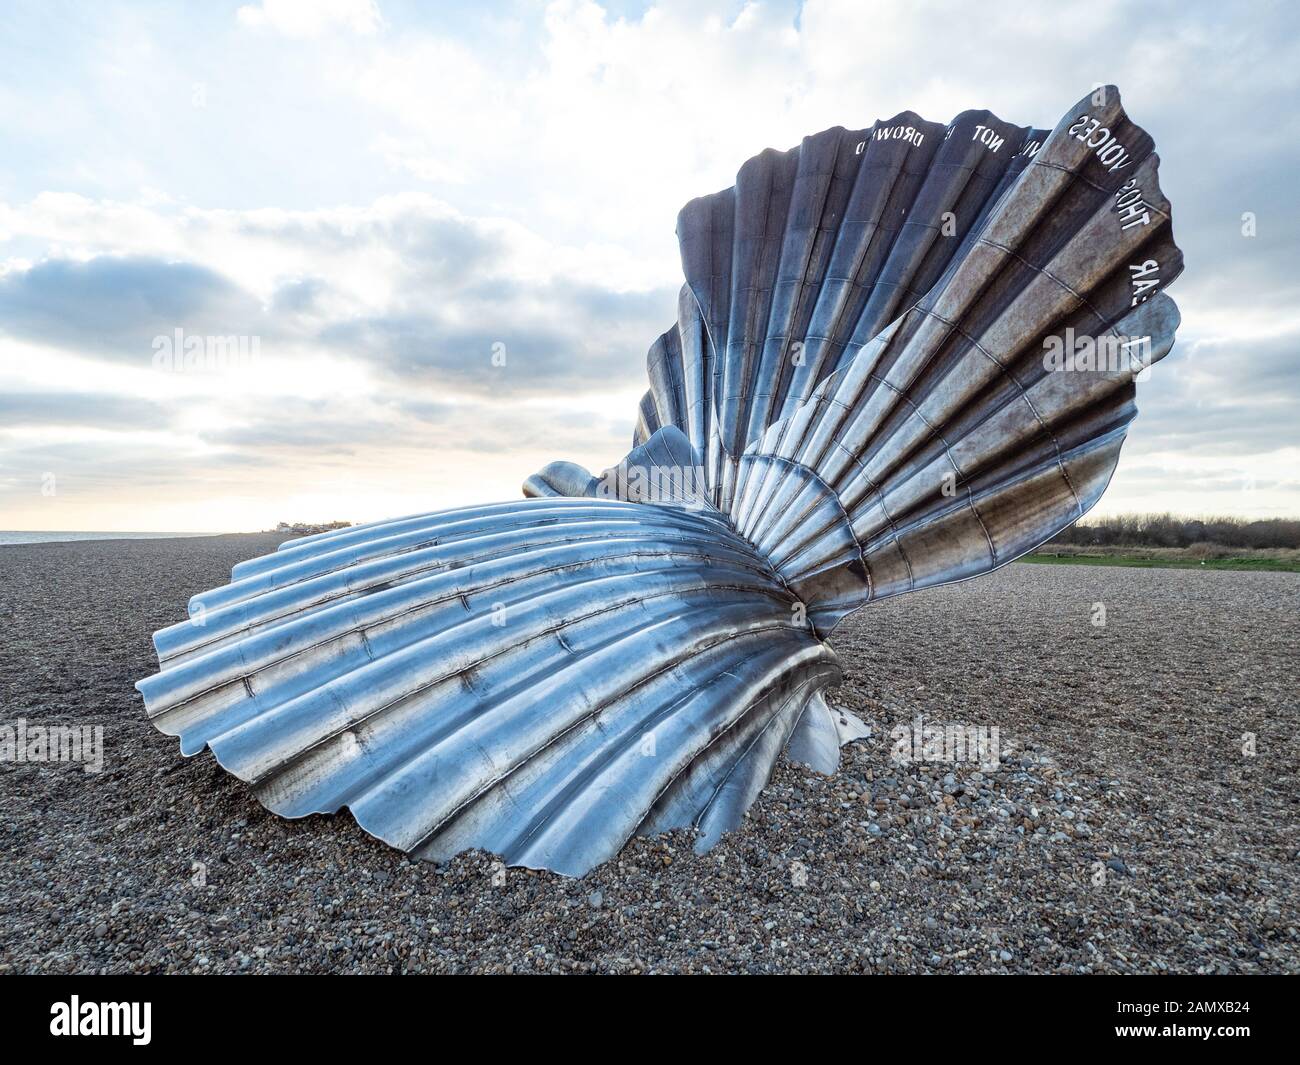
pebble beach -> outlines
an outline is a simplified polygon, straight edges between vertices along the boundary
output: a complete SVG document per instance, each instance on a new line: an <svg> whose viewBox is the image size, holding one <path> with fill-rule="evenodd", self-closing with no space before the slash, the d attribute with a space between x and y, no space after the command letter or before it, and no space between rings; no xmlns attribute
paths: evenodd
<svg viewBox="0 0 1300 1065"><path fill-rule="evenodd" d="M845 622L832 639L847 676L831 699L869 724L872 735L845 748L834 777L783 762L741 829L701 856L686 835L633 839L619 857L580 880L499 866L489 854L469 852L442 867L410 859L364 833L347 814L288 822L270 814L206 752L188 759L147 721L133 683L156 670L149 634L181 619L188 596L227 581L232 564L273 550L280 537L262 534L0 546L0 724L103 726L102 766L0 761L0 972L985 973L1300 973L1300 708L1296 682L1300 574L1013 564L985 578L871 605ZM987 738L983 759L952 760L913 741L917 729L953 727Z"/></svg>

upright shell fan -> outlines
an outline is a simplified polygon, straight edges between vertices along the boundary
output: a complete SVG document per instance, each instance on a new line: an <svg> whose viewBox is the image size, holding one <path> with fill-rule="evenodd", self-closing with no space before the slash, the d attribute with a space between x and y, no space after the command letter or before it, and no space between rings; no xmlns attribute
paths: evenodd
<svg viewBox="0 0 1300 1065"><path fill-rule="evenodd" d="M862 734L861 724L823 699L841 671L825 640L845 614L873 599L973 576L1012 561L1085 513L1105 490L1134 410L1134 380L1171 348L1178 312L1162 290L1181 269L1150 138L1128 120L1109 86L1084 99L1048 134L968 111L944 128L907 113L862 131L827 130L787 153L766 152L744 165L734 188L687 204L678 221L685 276L676 326L654 343L632 452L601 476L558 461L525 481L526 500L420 515L303 538L235 568L231 584L191 600L191 620L155 634L161 672L138 683L150 717L191 755L207 747L273 811L293 817L348 808L368 832L431 860L480 846L512 863L580 875L615 854L632 834L694 828L702 850L741 820L782 754L832 773L842 743Z"/></svg>

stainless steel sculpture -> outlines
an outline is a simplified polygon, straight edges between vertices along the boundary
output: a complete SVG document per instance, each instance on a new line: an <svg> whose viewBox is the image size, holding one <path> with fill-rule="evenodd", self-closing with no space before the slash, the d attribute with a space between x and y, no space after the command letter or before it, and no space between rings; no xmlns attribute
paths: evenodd
<svg viewBox="0 0 1300 1065"><path fill-rule="evenodd" d="M1134 410L1134 378L1170 350L1179 315L1163 289L1181 269L1150 138L1128 120L1113 87L1089 95L1050 132L1011 126L987 112L965 112L946 127L907 113L860 131L829 130L784 153L767 151L744 165L733 188L689 203L678 220L685 279L676 325L654 344L632 453L598 477L562 461L527 479L524 500L415 516L288 541L275 554L237 565L231 584L191 600L191 620L156 633L160 672L138 683L151 719L192 755L207 747L273 811L291 817L349 808L363 828L396 847L435 860L478 846L512 863L580 875L615 854L632 834L694 828L702 850L742 819L783 752L828 774L862 724L823 699L841 670L825 640L845 614L872 600L986 573L1022 555L1086 512L1105 490Z"/></svg>

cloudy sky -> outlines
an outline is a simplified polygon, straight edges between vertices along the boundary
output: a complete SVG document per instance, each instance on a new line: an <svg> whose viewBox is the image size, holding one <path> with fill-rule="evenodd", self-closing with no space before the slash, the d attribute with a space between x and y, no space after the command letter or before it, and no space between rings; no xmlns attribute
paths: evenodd
<svg viewBox="0 0 1300 1065"><path fill-rule="evenodd" d="M985 106L1011 122L1048 127L1097 83L1119 84L1128 112L1155 137L1187 270L1171 289L1185 319L1176 347L1139 394L1141 411L1102 509L1276 515L1300 513L1300 7L1286 3L985 3L740 2L427 4L381 0L264 0L247 3L6 3L0 43L0 529L257 529L285 520L367 519L517 495L522 478L555 457L604 468L627 450L650 342L674 320L680 268L673 228L678 207L691 197L729 185L744 159L835 124L858 128L908 107L937 122ZM206 367L170 371L164 341L186 336L239 335L257 340Z"/></svg>

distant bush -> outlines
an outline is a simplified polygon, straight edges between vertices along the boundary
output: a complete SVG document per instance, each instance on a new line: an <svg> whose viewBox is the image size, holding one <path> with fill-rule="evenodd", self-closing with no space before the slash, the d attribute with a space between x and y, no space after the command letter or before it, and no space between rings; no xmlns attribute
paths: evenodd
<svg viewBox="0 0 1300 1065"><path fill-rule="evenodd" d="M1068 527L1049 542L1055 544L1085 546L1103 546L1189 548L1196 544L1201 556L1211 556L1215 546L1257 549L1300 548L1300 518L1249 519L1232 517L1187 518L1165 513L1120 515L1084 520Z"/></svg>

